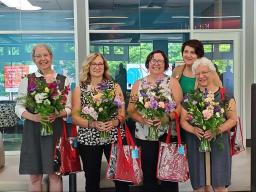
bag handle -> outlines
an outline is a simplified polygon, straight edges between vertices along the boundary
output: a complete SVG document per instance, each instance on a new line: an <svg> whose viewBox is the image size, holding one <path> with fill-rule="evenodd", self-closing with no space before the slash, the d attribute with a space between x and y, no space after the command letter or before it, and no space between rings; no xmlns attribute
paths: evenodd
<svg viewBox="0 0 256 192"><path fill-rule="evenodd" d="M224 101L225 99L225 88L224 87L220 87L221 100Z"/></svg>
<svg viewBox="0 0 256 192"><path fill-rule="evenodd" d="M125 124L125 128L126 138L127 144L133 146L131 147L135 148L135 143L132 137L131 133L127 124Z"/></svg>
<svg viewBox="0 0 256 192"><path fill-rule="evenodd" d="M135 148L135 143L130 132L128 127L126 123L125 125L125 129L126 139L127 144L130 145L134 148ZM117 140L118 146L122 146L123 145L122 140L120 127L116 128L119 130L117 130L118 132L118 136Z"/></svg>
<svg viewBox="0 0 256 192"><path fill-rule="evenodd" d="M122 142L121 132L119 126L117 129L118 138L117 136L117 145L120 147L123 145Z"/></svg>
<svg viewBox="0 0 256 192"><path fill-rule="evenodd" d="M71 129L71 137L77 137L78 133L77 132L76 125L74 124L72 124ZM63 119L62 121L63 127L63 131L62 136L63 138L67 138L67 130L66 123Z"/></svg>
<svg viewBox="0 0 256 192"><path fill-rule="evenodd" d="M63 127L63 131L62 136L63 138L67 138L66 128L66 124L64 120L62 120Z"/></svg>
<svg viewBox="0 0 256 192"><path fill-rule="evenodd" d="M175 118L176 130L177 134L178 144L181 145L181 138L180 133L179 118L178 113L175 111L173 111ZM168 131L166 139L166 143L169 144L170 142L171 132L171 128L169 128Z"/></svg>
<svg viewBox="0 0 256 192"><path fill-rule="evenodd" d="M71 132L71 137L77 137L78 133L77 132L77 125L73 124L72 123Z"/></svg>

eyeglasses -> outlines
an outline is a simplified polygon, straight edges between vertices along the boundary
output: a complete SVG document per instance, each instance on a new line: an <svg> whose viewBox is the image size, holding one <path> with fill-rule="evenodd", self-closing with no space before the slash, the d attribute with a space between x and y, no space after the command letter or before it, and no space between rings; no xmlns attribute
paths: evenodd
<svg viewBox="0 0 256 192"><path fill-rule="evenodd" d="M45 58L51 55L49 54L41 54L43 55L39 54L38 55L34 55L35 58L40 59L44 57Z"/></svg>
<svg viewBox="0 0 256 192"><path fill-rule="evenodd" d="M99 67L101 68L105 65L103 63L91 63L91 66L94 68Z"/></svg>
<svg viewBox="0 0 256 192"><path fill-rule="evenodd" d="M157 64L156 63L160 64L164 64L164 60L160 60L152 59L151 60L150 62L153 64Z"/></svg>
<svg viewBox="0 0 256 192"><path fill-rule="evenodd" d="M201 71L203 72L195 73L196 78L197 77L201 76L200 75L200 73L203 77L204 76L206 75L210 72L212 71Z"/></svg>

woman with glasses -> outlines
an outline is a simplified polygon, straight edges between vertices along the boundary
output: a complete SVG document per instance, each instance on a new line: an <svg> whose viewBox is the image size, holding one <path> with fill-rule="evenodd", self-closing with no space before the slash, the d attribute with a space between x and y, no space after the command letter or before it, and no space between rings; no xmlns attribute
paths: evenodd
<svg viewBox="0 0 256 192"><path fill-rule="evenodd" d="M148 70L149 74L145 77L136 81L132 87L128 109L128 113L136 123L136 128L135 132L136 142L141 148L143 179L143 188L145 192L157 192L178 191L178 183L174 182L161 181L160 184L156 177L156 169L158 156L159 144L159 140L165 141L163 140L169 127L170 120L175 118L173 111L166 112L165 117L165 120L158 116L150 117L141 110L138 109L138 103L144 100L150 99L152 104L155 103L154 98L160 98L161 95L171 102L176 103L176 108L173 108L177 114L180 114L180 103L182 99L182 92L179 83L175 78L169 77L164 73L169 68L168 59L164 52L160 50L155 50L148 55L146 59L145 65ZM149 108L151 104L145 101L145 108ZM156 130L156 134L151 134L152 127ZM157 108L157 106L152 106L152 108Z"/></svg>
<svg viewBox="0 0 256 192"><path fill-rule="evenodd" d="M211 190L209 185L212 185L214 191L222 192L227 191L227 187L230 185L231 179L231 160L229 138L229 130L236 125L237 116L236 115L236 106L234 98L222 94L220 87L216 83L216 70L213 64L209 59L202 57L194 62L192 69L198 83L197 88L184 99L181 115L181 126L189 135L189 142L187 143L188 155L188 159L191 183L194 191L202 192ZM191 106L185 104L191 100L195 106L199 106L197 109L201 108L203 116L204 122L211 118L211 124L219 126L210 128L206 127L207 123L204 123L205 127L199 126L197 119L199 119L198 111L196 110L191 111ZM210 170L207 175L206 167L207 163L205 154L205 150L210 151ZM195 94L192 93L202 93L200 97L195 100ZM201 142L206 140L210 147ZM198 102L201 100L204 102ZM201 104L205 102L205 105Z"/></svg>
<svg viewBox="0 0 256 192"><path fill-rule="evenodd" d="M22 143L21 147L20 164L19 170L20 174L26 174L30 175L30 182L29 191L42 191L42 182L43 174L48 174L50 184L49 191L62 191L62 181L61 176L55 174L54 165L54 152L56 141L61 135L63 123L61 118L67 117L71 111L71 94L69 90L66 96L67 100L64 105L64 110L57 113L53 113L50 115L41 115L31 107L31 103L27 102L26 104L21 100L17 100L15 111L19 118L26 120L24 122ZM45 44L38 44L32 48L32 59L37 67L37 72L30 74L23 78L19 87L18 98L22 98L37 91L40 83L46 83L57 82L57 89L61 91L69 87L69 81L67 77L56 73L52 68L53 54L49 46ZM42 122L46 121L52 124L53 133L42 134Z"/></svg>
<svg viewBox="0 0 256 192"><path fill-rule="evenodd" d="M124 97L120 85L111 80L109 73L109 68L106 59L99 53L91 53L85 60L81 69L79 86L74 89L72 100L72 114L73 122L79 126L78 133L78 140L79 144L78 146L83 165L83 169L85 173L85 192L100 192L100 183L102 156L104 152L107 161L110 158L111 144L117 142L117 132L119 127L123 135L124 129L119 125L123 124L125 117L125 112ZM109 105L104 107L104 102L107 103L109 98L115 98L114 104L119 102L117 109L110 113L101 113L108 118L104 119L100 112L104 110L108 110ZM129 188L128 183L119 181L115 181L116 191L121 192L128 192Z"/></svg>

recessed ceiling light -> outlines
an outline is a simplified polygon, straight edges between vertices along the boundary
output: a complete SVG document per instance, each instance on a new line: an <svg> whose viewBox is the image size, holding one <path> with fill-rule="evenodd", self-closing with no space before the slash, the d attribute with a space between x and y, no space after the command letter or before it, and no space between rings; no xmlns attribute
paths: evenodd
<svg viewBox="0 0 256 192"><path fill-rule="evenodd" d="M0 2L4 3L7 6L11 8L15 8L21 10L40 10L41 8L42 7L34 6L27 0L0 0Z"/></svg>

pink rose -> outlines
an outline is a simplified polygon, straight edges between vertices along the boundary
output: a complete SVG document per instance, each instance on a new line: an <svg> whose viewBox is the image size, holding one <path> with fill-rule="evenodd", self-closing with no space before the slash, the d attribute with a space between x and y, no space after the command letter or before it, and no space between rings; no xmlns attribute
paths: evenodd
<svg viewBox="0 0 256 192"><path fill-rule="evenodd" d="M149 108L150 106L150 101L146 101L148 102L145 102L144 106L145 108Z"/></svg>
<svg viewBox="0 0 256 192"><path fill-rule="evenodd" d="M165 109L165 103L161 101L158 103L158 105L159 107Z"/></svg>
<svg viewBox="0 0 256 192"><path fill-rule="evenodd" d="M204 119L206 120L210 119L213 115L213 110L209 110L207 109L202 112L203 114Z"/></svg>

